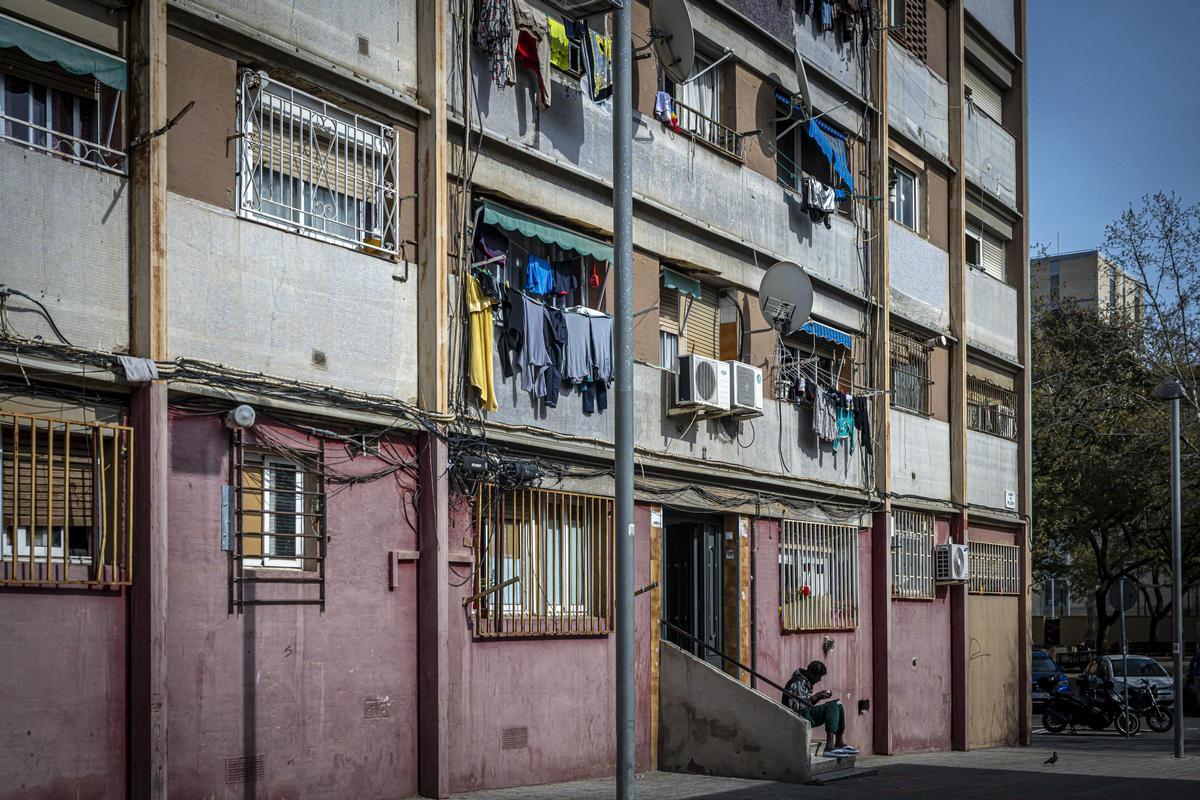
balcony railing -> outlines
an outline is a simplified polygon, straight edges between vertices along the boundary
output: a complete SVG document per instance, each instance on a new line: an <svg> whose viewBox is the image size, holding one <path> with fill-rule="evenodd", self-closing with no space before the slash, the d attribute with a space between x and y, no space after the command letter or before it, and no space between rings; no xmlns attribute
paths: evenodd
<svg viewBox="0 0 1200 800"><path fill-rule="evenodd" d="M1015 393L984 380L968 376L967 381L967 404L968 414L967 425L969 429L999 436L1016 441L1018 433Z"/></svg>
<svg viewBox="0 0 1200 800"><path fill-rule="evenodd" d="M679 126L685 132L738 159L743 158L743 136L699 111L673 98Z"/></svg>
<svg viewBox="0 0 1200 800"><path fill-rule="evenodd" d="M71 162L88 165L107 172L123 175L127 172L126 155L123 151L98 142L72 135L31 121L25 118L0 113L0 138L20 145L54 155Z"/></svg>

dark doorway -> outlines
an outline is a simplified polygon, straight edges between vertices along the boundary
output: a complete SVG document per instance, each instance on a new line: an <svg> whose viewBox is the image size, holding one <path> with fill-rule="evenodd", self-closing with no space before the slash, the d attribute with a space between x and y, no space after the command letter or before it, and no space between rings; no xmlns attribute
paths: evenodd
<svg viewBox="0 0 1200 800"><path fill-rule="evenodd" d="M721 526L717 520L697 519L677 522L669 521L665 528L664 556L665 570L665 617L668 622L690 634L695 640L668 628L664 633L667 640L719 667L723 667L722 659L711 650L698 644L697 640L723 653Z"/></svg>

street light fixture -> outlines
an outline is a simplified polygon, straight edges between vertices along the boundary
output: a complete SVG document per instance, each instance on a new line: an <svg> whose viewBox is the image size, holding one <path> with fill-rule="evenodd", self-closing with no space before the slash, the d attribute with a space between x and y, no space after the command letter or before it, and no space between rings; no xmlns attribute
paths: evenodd
<svg viewBox="0 0 1200 800"><path fill-rule="evenodd" d="M1178 379L1172 377L1154 389L1154 398L1171 404L1171 473L1172 495L1172 589L1175 720L1174 731L1174 756L1182 759L1184 748L1183 701L1183 627L1182 594L1180 445L1180 402L1188 394Z"/></svg>

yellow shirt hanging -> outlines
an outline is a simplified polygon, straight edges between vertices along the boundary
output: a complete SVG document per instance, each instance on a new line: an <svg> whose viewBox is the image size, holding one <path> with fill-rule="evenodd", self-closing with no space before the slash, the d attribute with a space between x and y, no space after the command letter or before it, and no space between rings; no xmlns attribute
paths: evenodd
<svg viewBox="0 0 1200 800"><path fill-rule="evenodd" d="M469 382L479 390L480 406L487 411L496 411L498 407L494 383L493 348L493 314L491 300L484 293L474 276L468 275L466 280L467 304L469 315Z"/></svg>

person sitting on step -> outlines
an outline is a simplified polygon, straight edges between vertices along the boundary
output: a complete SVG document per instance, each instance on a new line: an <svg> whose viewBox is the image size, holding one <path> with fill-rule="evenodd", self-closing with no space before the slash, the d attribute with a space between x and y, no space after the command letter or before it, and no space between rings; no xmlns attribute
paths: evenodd
<svg viewBox="0 0 1200 800"><path fill-rule="evenodd" d="M825 726L826 746L822 755L835 758L858 754L858 749L845 743L843 737L845 726L845 712L839 700L826 701L832 697L832 691L824 690L814 693L813 688L827 673L826 665L822 661L814 660L804 667L795 670L786 685L782 703L808 721L812 727Z"/></svg>

